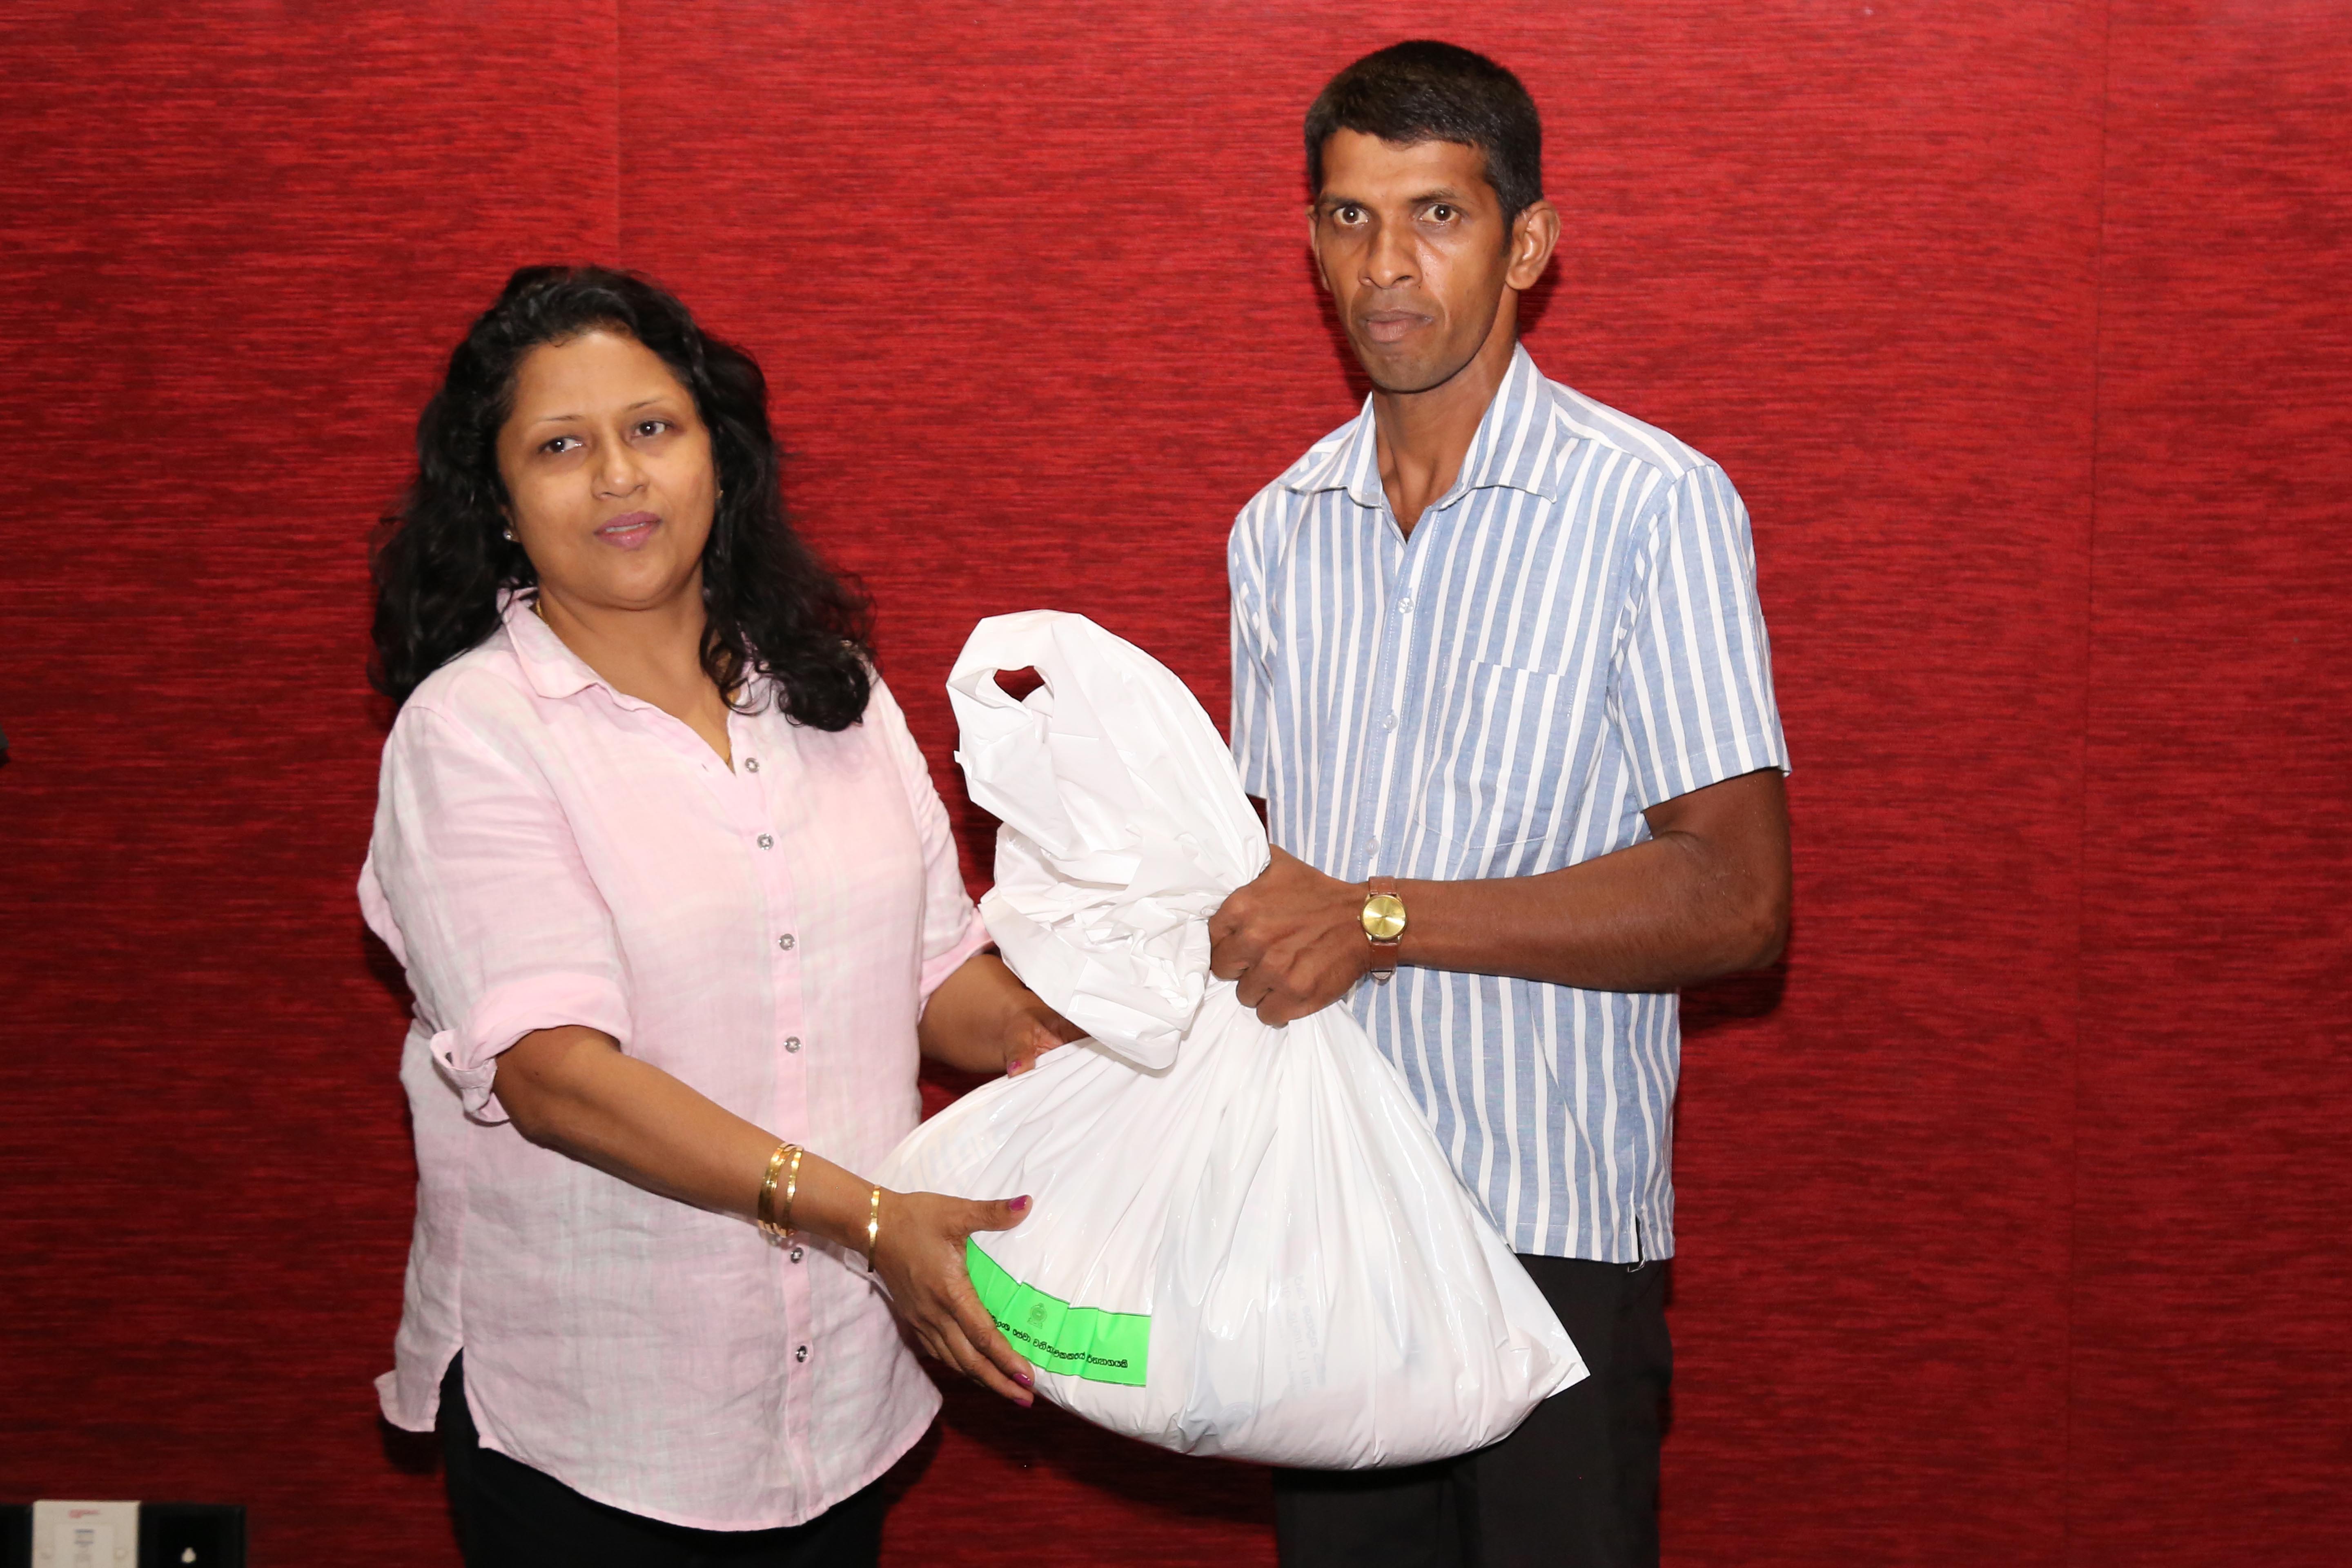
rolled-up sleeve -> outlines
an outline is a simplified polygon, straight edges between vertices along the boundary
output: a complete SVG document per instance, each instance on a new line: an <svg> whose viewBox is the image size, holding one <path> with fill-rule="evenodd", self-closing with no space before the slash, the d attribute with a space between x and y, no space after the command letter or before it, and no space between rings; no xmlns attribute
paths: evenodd
<svg viewBox="0 0 2352 1568"><path fill-rule="evenodd" d="M916 825L924 864L924 894L919 991L922 1004L963 963L990 944L990 938L964 884L951 827L923 755L891 693L877 676L865 721L877 727L902 782Z"/></svg>
<svg viewBox="0 0 2352 1568"><path fill-rule="evenodd" d="M433 1058L476 1121L504 1121L492 1091L498 1057L531 1031L569 1025L596 1028L626 1046L631 1033L628 1003L610 913L588 874L560 805L544 780L528 763L501 753L456 716L415 707L403 712L386 746L368 872L381 899L363 899L371 923L403 959L423 1017L434 1030Z"/></svg>

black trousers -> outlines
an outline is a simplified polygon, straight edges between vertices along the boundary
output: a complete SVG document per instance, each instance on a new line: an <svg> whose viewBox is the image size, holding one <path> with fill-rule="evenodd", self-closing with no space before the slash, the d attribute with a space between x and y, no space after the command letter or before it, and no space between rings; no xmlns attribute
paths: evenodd
<svg viewBox="0 0 2352 1568"><path fill-rule="evenodd" d="M1664 1317L1665 1264L1624 1265L1524 1256L1521 1260L1568 1331L1588 1367L1588 1379L1544 1403L1505 1441L1459 1458L1397 1469L1342 1472L1276 1470L1276 1537L1282 1568L1654 1568L1659 1560L1656 1516L1660 1450L1673 1361Z"/></svg>
<svg viewBox="0 0 2352 1568"><path fill-rule="evenodd" d="M667 1524L589 1500L546 1474L481 1446L464 1395L462 1353L453 1360L442 1384L440 1429L447 1490L467 1568L874 1568L879 1560L885 1501L877 1481L818 1517L796 1527L745 1531L708 1531Z"/></svg>

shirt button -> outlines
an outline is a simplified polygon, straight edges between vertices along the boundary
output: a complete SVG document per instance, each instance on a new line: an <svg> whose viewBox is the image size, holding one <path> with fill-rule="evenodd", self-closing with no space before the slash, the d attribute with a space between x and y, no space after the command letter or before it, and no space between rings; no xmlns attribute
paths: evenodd
<svg viewBox="0 0 2352 1568"><path fill-rule="evenodd" d="M786 933L777 937L777 945L780 950L788 952L793 951L796 946L796 938L792 933Z"/></svg>
<svg viewBox="0 0 2352 1568"><path fill-rule="evenodd" d="M1402 596L1397 602L1397 609L1400 614L1410 614L1413 607L1413 600L1409 596Z"/></svg>
<svg viewBox="0 0 2352 1568"><path fill-rule="evenodd" d="M1392 731L1397 728L1398 719L1394 712L1383 714L1381 721L1381 727L1385 731Z"/></svg>
<svg viewBox="0 0 2352 1568"><path fill-rule="evenodd" d="M803 1363L807 1360L809 1353L809 1347L805 1344L796 1347L794 1352L794 1360L798 1363Z"/></svg>
<svg viewBox="0 0 2352 1568"><path fill-rule="evenodd" d="M784 1042L784 1047L788 1053L797 1053L801 1049L802 1042L798 1037L787 1037Z"/></svg>
<svg viewBox="0 0 2352 1568"><path fill-rule="evenodd" d="M747 772L754 773L760 772L760 764L757 758L747 758L744 764Z"/></svg>
<svg viewBox="0 0 2352 1568"><path fill-rule="evenodd" d="M774 840L772 835L762 834L756 840L758 847L764 850L772 847Z"/></svg>
<svg viewBox="0 0 2352 1568"><path fill-rule="evenodd" d="M800 1246L795 1245L791 1248L788 1256L791 1262L797 1263L803 1259L803 1250Z"/></svg>

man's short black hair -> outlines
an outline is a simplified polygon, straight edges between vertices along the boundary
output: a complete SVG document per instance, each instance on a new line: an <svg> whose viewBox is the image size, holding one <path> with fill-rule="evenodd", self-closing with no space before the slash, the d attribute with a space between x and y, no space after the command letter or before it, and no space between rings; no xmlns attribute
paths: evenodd
<svg viewBox="0 0 2352 1568"><path fill-rule="evenodd" d="M1541 127L1536 106L1518 79L1508 69L1471 50L1440 41L1414 40L1395 44L1356 60L1333 78L1308 110L1304 127L1310 188L1319 197L1323 183L1323 148L1330 135L1346 129L1402 145L1441 140L1477 147L1486 156L1487 179L1500 199L1507 224L1541 196Z"/></svg>

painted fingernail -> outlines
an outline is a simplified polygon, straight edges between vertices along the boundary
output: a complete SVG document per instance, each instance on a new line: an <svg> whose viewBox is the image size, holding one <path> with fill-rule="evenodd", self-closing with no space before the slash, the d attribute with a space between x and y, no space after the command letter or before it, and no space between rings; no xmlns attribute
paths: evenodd
<svg viewBox="0 0 2352 1568"><path fill-rule="evenodd" d="M1014 1381L1025 1388L1034 1388L1034 1374L1026 1371L1014 1373Z"/></svg>
<svg viewBox="0 0 2352 1568"><path fill-rule="evenodd" d="M1011 1201L1008 1205L1012 1212L1018 1214L1026 1212L1032 1201L1030 1195L1021 1195Z"/></svg>

